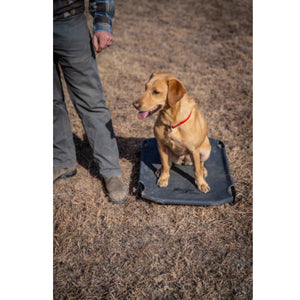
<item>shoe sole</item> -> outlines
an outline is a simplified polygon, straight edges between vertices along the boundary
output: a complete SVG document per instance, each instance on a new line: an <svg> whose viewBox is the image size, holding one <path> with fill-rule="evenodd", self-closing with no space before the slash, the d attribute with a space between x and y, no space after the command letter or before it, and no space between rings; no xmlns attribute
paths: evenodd
<svg viewBox="0 0 300 300"><path fill-rule="evenodd" d="M128 196L128 194L126 194L126 195L123 199L119 201L113 200L108 196L109 200L112 204L121 204L125 203L126 200Z"/></svg>
<svg viewBox="0 0 300 300"><path fill-rule="evenodd" d="M53 182L53 184L60 179L69 178L75 176L77 172L77 169L74 170L74 171L64 174L63 174L56 178Z"/></svg>

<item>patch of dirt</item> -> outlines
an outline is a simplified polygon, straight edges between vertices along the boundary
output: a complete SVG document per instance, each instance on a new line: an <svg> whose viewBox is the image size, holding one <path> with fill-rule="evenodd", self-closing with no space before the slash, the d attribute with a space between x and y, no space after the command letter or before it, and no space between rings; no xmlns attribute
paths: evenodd
<svg viewBox="0 0 300 300"><path fill-rule="evenodd" d="M123 1L115 0L116 14L113 23L115 41L112 47L97 55L98 67L119 147L121 164L130 194L124 205L112 205L107 199L82 126L67 94L66 99L77 150L78 172L75 177L58 181L54 186L54 299L252 299L252 70L252 1L247 0L219 1L215 0L159 1L133 0ZM137 188L140 147L143 139L153 137L153 117L140 122L131 103L140 96L151 73L158 70L170 72L181 80L189 94L193 97L208 123L210 137L224 141L237 194L235 205L227 204L216 207L164 206L139 199ZM88 20L91 27L91 18L88 14Z"/></svg>

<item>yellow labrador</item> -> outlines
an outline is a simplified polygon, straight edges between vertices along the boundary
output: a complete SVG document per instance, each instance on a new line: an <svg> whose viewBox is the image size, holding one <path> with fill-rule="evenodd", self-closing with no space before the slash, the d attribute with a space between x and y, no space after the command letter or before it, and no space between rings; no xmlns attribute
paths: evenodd
<svg viewBox="0 0 300 300"><path fill-rule="evenodd" d="M193 164L195 177L195 182L199 190L205 193L209 192L210 189L205 179L207 175L207 171L204 166L204 162L210 157L211 147L207 134L207 125L205 120L196 106L195 102L187 93L183 85L180 81L170 74L158 71L152 74L149 80L146 84L146 88L144 93L138 100L133 103L134 107L139 110L138 117L141 120L158 113L158 117L154 126L154 133L156 138L161 159L161 168L158 174L159 177L157 185L164 188L168 185L170 168L172 163L183 164Z"/></svg>

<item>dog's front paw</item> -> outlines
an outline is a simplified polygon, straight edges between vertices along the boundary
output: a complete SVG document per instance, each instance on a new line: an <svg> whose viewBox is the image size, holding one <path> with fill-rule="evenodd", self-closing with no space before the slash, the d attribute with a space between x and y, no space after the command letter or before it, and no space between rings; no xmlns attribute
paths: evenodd
<svg viewBox="0 0 300 300"><path fill-rule="evenodd" d="M167 175L161 175L158 180L157 185L160 187L167 187L168 185L169 176Z"/></svg>
<svg viewBox="0 0 300 300"><path fill-rule="evenodd" d="M199 190L204 193L208 193L210 190L210 188L206 181L204 179L200 181L196 181L196 184Z"/></svg>

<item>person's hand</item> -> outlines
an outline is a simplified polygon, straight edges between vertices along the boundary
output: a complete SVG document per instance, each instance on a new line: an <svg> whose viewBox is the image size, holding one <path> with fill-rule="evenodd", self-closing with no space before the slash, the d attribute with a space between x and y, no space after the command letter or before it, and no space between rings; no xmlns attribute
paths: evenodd
<svg viewBox="0 0 300 300"><path fill-rule="evenodd" d="M108 32L104 31L99 31L95 33L94 32L93 41L93 45L96 52L101 52L101 50L106 48L107 47L111 46L114 40L114 39L113 35Z"/></svg>

